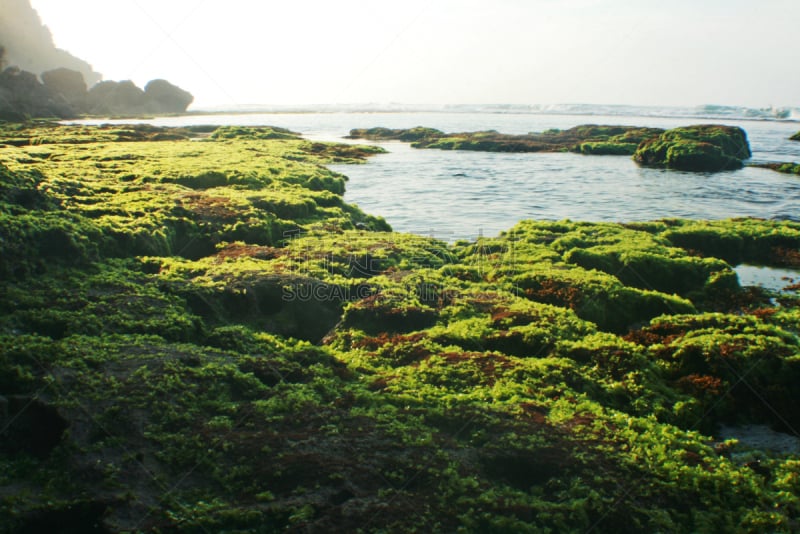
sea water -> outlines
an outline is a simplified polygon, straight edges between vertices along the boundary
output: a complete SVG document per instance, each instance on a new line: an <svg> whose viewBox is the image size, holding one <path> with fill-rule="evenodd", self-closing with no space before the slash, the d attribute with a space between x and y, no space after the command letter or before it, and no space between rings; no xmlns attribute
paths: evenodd
<svg viewBox="0 0 800 534"><path fill-rule="evenodd" d="M800 177L754 167L719 173L693 173L639 167L627 156L586 156L568 153L490 153L459 151L417 150L402 142L379 142L389 153L372 157L365 165L334 165L330 168L349 176L345 199L372 214L383 216L395 230L430 235L449 241L495 235L523 219L606 221L639 221L673 217L707 219L746 217L800 221ZM513 134L544 131L552 128L565 129L582 124L628 125L667 128L702 123L718 123L742 127L747 132L753 153L752 162L800 161L800 143L787 140L800 129L800 121L775 119L766 111L710 107L686 110L672 108L590 107L551 110L490 107L486 109L464 108L430 111L262 113L220 114L158 118L146 121L87 121L83 122L144 122L166 126L206 124L269 125L289 128L315 140L342 141L351 128L429 126L448 132L491 130Z"/></svg>

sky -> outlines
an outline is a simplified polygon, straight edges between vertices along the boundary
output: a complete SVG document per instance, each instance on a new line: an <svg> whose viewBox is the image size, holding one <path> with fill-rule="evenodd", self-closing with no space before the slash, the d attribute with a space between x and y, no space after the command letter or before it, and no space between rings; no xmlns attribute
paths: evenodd
<svg viewBox="0 0 800 534"><path fill-rule="evenodd" d="M142 87L149 79L164 78L195 94L194 108L219 106L387 103L418 104L562 104L570 103L687 106L711 104L763 107L800 106L800 49L796 39L800 17L800 0L489 0L279 0L30 0L52 32L55 44L88 61L109 80L131 79Z"/></svg>

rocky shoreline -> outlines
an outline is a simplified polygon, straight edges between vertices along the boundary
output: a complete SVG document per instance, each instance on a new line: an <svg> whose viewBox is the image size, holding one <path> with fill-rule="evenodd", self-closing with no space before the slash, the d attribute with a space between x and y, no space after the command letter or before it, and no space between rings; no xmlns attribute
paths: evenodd
<svg viewBox="0 0 800 534"><path fill-rule="evenodd" d="M797 531L800 506L796 453L766 451L754 461L748 445L714 438L733 425L766 425L783 432L800 427L800 299L795 288L779 295L741 285L732 266L744 263L800 268L800 223L752 219L701 221L671 219L631 224L523 221L499 236L450 245L431 238L392 232L387 223L342 200L347 178L324 167L333 162L361 163L379 148L311 142L281 128L112 126L96 127L0 123L0 516L5 530L25 532L220 531L600 531L604 532Z"/></svg>

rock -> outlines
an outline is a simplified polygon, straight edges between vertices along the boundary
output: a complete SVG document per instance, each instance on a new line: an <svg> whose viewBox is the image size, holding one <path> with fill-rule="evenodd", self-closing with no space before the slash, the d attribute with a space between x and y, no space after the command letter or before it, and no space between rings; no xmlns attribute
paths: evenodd
<svg viewBox="0 0 800 534"><path fill-rule="evenodd" d="M194 313L211 323L228 324L235 322L248 321L258 330L318 343L340 320L343 306L349 295L347 288L331 285L312 278L289 275L262 275L229 282L224 290L211 292L199 290L189 285L183 288L176 288L176 293L186 300Z"/></svg>
<svg viewBox="0 0 800 534"><path fill-rule="evenodd" d="M90 64L55 46L52 35L48 27L43 24L36 10L31 4L30 0L0 0L0 43L5 49L5 65L14 66L37 75L43 72L62 67L81 72L87 83L92 85L103 77L94 70Z"/></svg>
<svg viewBox="0 0 800 534"><path fill-rule="evenodd" d="M87 86L82 74L77 71L64 68L59 68L42 73L41 78L45 87L54 97L61 98L74 108L77 111L82 112L86 105L87 91Z"/></svg>
<svg viewBox="0 0 800 534"><path fill-rule="evenodd" d="M87 112L91 114L131 115L147 113L183 113L194 98L190 93L164 80L154 80L148 83L144 91L129 80L119 82L107 81L99 83L90 89L88 93Z"/></svg>
<svg viewBox="0 0 800 534"><path fill-rule="evenodd" d="M697 125L669 130L659 136L642 142L633 156L634 161L642 165L661 167L679 170L705 172L714 172L741 168L744 160L752 157L746 134L741 128L721 125Z"/></svg>
<svg viewBox="0 0 800 534"><path fill-rule="evenodd" d="M408 142L412 142L430 138L439 138L447 135L440 130L419 126L408 129L392 129L380 127L365 129L352 129L348 138L355 139L382 140L399 140Z"/></svg>
<svg viewBox="0 0 800 534"><path fill-rule="evenodd" d="M22 121L32 117L45 117L70 118L82 114L109 115L133 115L147 113L174 113L183 112L193 99L191 94L163 80L154 80L149 83L145 92L131 81L103 81L88 90L81 72L60 67L43 73L41 83L35 74L15 67L9 67L0 74L0 120Z"/></svg>
<svg viewBox="0 0 800 534"><path fill-rule="evenodd" d="M180 113L184 112L194 99L192 94L162 79L157 79L149 82L145 87L145 95L148 101L148 105L154 112L167 113Z"/></svg>
<svg viewBox="0 0 800 534"><path fill-rule="evenodd" d="M89 113L94 114L134 114L146 112L146 99L144 91L129 80L117 82L113 81L104 81L97 84L89 90L88 96L89 100Z"/></svg>
<svg viewBox="0 0 800 534"><path fill-rule="evenodd" d="M566 130L549 130L545 132L520 135L503 134L493 130L478 132L446 133L431 128L419 127L404 129L373 128L369 129L352 129L348 138L361 138L373 140L398 140L411 142L413 147L447 150L462 150L496 152L575 152L594 155L632 155L641 141L663 134L663 129L623 126L590 125L577 126Z"/></svg>
<svg viewBox="0 0 800 534"><path fill-rule="evenodd" d="M790 140L796 141L800 141L800 132L797 133L790 137Z"/></svg>
<svg viewBox="0 0 800 534"><path fill-rule="evenodd" d="M765 168L786 174L791 174L800 175L800 164L796 163L765 163L761 164L752 165L755 167Z"/></svg>
<svg viewBox="0 0 800 534"><path fill-rule="evenodd" d="M74 116L75 112L67 102L54 96L39 80L35 74L15 67L9 67L0 74L0 119L14 121L24 120L30 117L57 117L66 118Z"/></svg>

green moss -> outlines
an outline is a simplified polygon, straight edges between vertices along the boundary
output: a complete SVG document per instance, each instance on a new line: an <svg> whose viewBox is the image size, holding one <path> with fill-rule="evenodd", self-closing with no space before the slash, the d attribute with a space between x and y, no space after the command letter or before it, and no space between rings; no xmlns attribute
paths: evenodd
<svg viewBox="0 0 800 534"><path fill-rule="evenodd" d="M633 155L638 145L637 143L622 143L604 142L585 142L580 145L580 153L588 155Z"/></svg>
<svg viewBox="0 0 800 534"><path fill-rule="evenodd" d="M440 130L418 126L418 127L407 129L392 129L380 127L365 129L352 129L348 138L357 139L384 140L399 140L409 142L417 141L422 139L439 137L445 135Z"/></svg>
<svg viewBox="0 0 800 534"><path fill-rule="evenodd" d="M712 172L742 168L743 160L750 158L751 154L746 135L742 128L716 125L699 125L672 129L655 138L643 141L636 150L633 159L643 165L664 167L678 170Z"/></svg>
<svg viewBox="0 0 800 534"><path fill-rule="evenodd" d="M792 294L781 295L779 307L740 288L728 264L796 265L800 241L797 223L746 219L715 221L668 220L630 224L523 221L498 237L450 245L434 239L390 232L386 223L344 203L340 191L347 179L322 167L327 161L359 161L368 151L305 141L279 129L225 129L199 140L213 129L185 130L2 125L7 141L25 140L0 152L0 356L0 514L11 531L46 531L56 525L76 531L415 531L794 531L800 511L796 455L750 450L733 442L713 445L719 423L753 423L797 428L800 306ZM568 134L615 137L635 134L594 126ZM636 499L619 498L633 483Z"/></svg>
<svg viewBox="0 0 800 534"><path fill-rule="evenodd" d="M688 221L672 220L661 235L675 245L695 254L723 259L733 265L744 263L778 266L799 266L797 251L800 247L800 227L799 223L748 219L736 219L725 221Z"/></svg>
<svg viewBox="0 0 800 534"><path fill-rule="evenodd" d="M800 164L794 163L769 163L767 164L757 164L752 166L765 168L773 170L781 173L788 174L793 174L800 175Z"/></svg>
<svg viewBox="0 0 800 534"><path fill-rule="evenodd" d="M660 129L619 126L582 125L564 131L558 130L550 130L541 134L515 135L502 134L494 130L479 132L455 133L445 133L435 129L419 127L411 129L391 129L385 128L355 129L350 132L350 138L361 138L377 140L399 140L411 142L413 147L447 150L462 150L500 152L564 152L569 151L587 154L604 154L631 155L640 141L663 133Z"/></svg>

